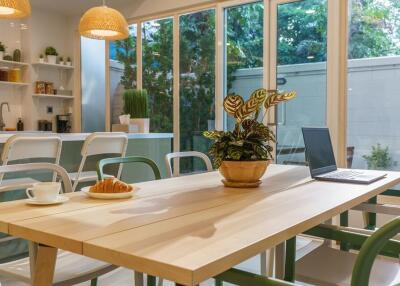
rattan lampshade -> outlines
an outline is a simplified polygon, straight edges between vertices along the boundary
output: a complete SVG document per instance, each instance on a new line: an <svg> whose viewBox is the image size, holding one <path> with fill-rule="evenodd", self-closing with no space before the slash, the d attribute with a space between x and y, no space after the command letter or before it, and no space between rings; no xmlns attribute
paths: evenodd
<svg viewBox="0 0 400 286"><path fill-rule="evenodd" d="M0 0L0 18L5 18L9 19L16 18L22 18L30 15L31 11L31 8L29 0Z"/></svg>
<svg viewBox="0 0 400 286"><path fill-rule="evenodd" d="M129 35L129 31L127 22L121 13L114 9L110 8L106 6L100 6L89 9L82 17L80 21L79 27L79 31L82 36L95 39L108 40L121 40L127 38Z"/></svg>

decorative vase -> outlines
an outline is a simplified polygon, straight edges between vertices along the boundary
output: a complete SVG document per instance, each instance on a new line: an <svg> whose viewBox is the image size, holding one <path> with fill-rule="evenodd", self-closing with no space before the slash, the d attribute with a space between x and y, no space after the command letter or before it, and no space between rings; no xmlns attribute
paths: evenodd
<svg viewBox="0 0 400 286"><path fill-rule="evenodd" d="M150 125L150 119L148 118L131 118L130 120L130 124L133 125L137 125L138 127L139 133L149 133Z"/></svg>
<svg viewBox="0 0 400 286"><path fill-rule="evenodd" d="M57 62L57 56L53 55L47 55L47 62L50 64L56 64Z"/></svg>
<svg viewBox="0 0 400 286"><path fill-rule="evenodd" d="M72 66L72 62L71 61L67 61L66 64L68 66Z"/></svg>
<svg viewBox="0 0 400 286"><path fill-rule="evenodd" d="M222 181L226 187L242 188L253 188L257 187L262 183L261 178L264 174L268 166L271 162L271 160L262 160L258 161L223 161L219 169L220 173L224 178Z"/></svg>
<svg viewBox="0 0 400 286"><path fill-rule="evenodd" d="M44 63L44 58L39 58L39 63Z"/></svg>

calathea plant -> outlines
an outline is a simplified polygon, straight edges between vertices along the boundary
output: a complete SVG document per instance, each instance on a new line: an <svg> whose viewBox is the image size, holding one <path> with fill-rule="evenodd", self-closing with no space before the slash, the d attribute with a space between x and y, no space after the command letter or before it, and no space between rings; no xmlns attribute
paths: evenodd
<svg viewBox="0 0 400 286"><path fill-rule="evenodd" d="M245 102L240 95L228 95L224 101L224 109L228 114L236 119L235 127L233 131L207 131L203 133L204 136L214 141L210 148L209 153L213 159L216 167L219 168L223 161L251 161L272 160L273 143L275 143L275 135L264 123L268 110L273 106L281 102L288 101L296 96L296 92L281 92L274 90L258 89L252 93L249 99Z"/></svg>

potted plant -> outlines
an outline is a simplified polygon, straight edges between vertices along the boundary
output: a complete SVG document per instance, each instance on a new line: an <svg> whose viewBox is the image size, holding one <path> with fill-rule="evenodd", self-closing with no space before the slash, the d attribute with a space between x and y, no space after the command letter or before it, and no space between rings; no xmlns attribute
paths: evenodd
<svg viewBox="0 0 400 286"><path fill-rule="evenodd" d="M226 186L235 187L258 187L261 183L260 178L263 176L268 166L272 160L273 143L275 143L275 135L264 122L269 108L281 102L289 100L296 96L296 92L286 92L282 93L276 90L272 90L258 89L252 93L249 99L245 102L240 95L228 95L224 101L224 108L228 115L234 117L236 121L234 131L206 131L202 134L213 141L209 151L214 163L224 178L223 182ZM264 107L264 115L262 110Z"/></svg>
<svg viewBox="0 0 400 286"><path fill-rule="evenodd" d="M44 63L44 58L43 54L40 54L39 57L39 63Z"/></svg>
<svg viewBox="0 0 400 286"><path fill-rule="evenodd" d="M6 47L5 46L1 41L0 44L0 60L3 60L4 55Z"/></svg>
<svg viewBox="0 0 400 286"><path fill-rule="evenodd" d="M139 133L149 133L150 121L148 111L148 95L146 90L140 90L130 89L125 91L123 95L124 103L124 114L130 115L130 124L139 126L137 129Z"/></svg>
<svg viewBox="0 0 400 286"><path fill-rule="evenodd" d="M50 46L45 49L45 54L47 58L47 62L51 64L56 64L57 60L58 53L54 47L53 47Z"/></svg>
<svg viewBox="0 0 400 286"><path fill-rule="evenodd" d="M67 57L66 65L71 66L72 66L72 62L70 57Z"/></svg>
<svg viewBox="0 0 400 286"><path fill-rule="evenodd" d="M59 63L60 65L64 65L64 59L61 55L59 58Z"/></svg>

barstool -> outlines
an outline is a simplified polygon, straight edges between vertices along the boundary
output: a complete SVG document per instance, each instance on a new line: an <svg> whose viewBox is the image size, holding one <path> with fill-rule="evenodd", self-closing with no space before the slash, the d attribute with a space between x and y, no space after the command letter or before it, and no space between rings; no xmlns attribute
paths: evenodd
<svg viewBox="0 0 400 286"><path fill-rule="evenodd" d="M124 133L115 133L99 132L95 132L88 136L85 141L81 150L81 154L82 158L80 165L77 172L69 173L69 177L73 183L73 190L74 192L78 184L78 183L96 181L97 179L97 175L96 171L87 171L83 172L87 157L95 155L108 154L117 154L120 156L124 157L126 152L128 141L128 136ZM120 165L118 170L117 177L118 179L120 177L122 170L122 165ZM111 177L111 175L105 175L105 177Z"/></svg>
<svg viewBox="0 0 400 286"><path fill-rule="evenodd" d="M35 159L35 162L48 162L51 158L55 164L59 164L61 154L62 142L58 136L52 135L35 135L31 134L25 135L13 135L7 140L4 146L1 157L3 166L10 165L13 161L31 159ZM31 187L33 184L39 182L31 177L15 179L3 179L4 175L2 172L0 175L0 192L4 192L14 190L18 188L22 189ZM57 174L53 172L53 181L56 181ZM47 158L47 161L43 160Z"/></svg>

